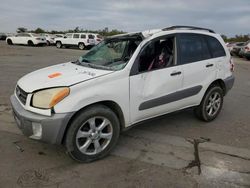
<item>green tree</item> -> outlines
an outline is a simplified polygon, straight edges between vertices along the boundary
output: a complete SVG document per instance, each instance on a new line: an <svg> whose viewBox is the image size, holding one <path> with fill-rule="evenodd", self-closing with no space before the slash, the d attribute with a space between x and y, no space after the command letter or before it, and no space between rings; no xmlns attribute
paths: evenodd
<svg viewBox="0 0 250 188"><path fill-rule="evenodd" d="M42 29L40 28L36 28L38 29L34 30L34 33L44 33L46 32Z"/></svg>
<svg viewBox="0 0 250 188"><path fill-rule="evenodd" d="M18 27L16 32L19 33L27 32L27 28L23 27Z"/></svg>

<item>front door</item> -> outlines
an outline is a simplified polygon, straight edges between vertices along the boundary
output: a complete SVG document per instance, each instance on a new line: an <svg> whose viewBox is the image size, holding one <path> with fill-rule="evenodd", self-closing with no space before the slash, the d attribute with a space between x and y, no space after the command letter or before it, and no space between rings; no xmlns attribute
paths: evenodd
<svg viewBox="0 0 250 188"><path fill-rule="evenodd" d="M136 123L136 122L173 111L179 108L180 104L177 102L179 99L178 91L180 91L182 87L183 75L182 71L181 66L176 66L176 53L175 42L176 44L175 36L170 37L162 37L154 40L147 44L143 48L135 62L134 66L136 66L135 71L131 73L130 80L130 115L131 123Z"/></svg>

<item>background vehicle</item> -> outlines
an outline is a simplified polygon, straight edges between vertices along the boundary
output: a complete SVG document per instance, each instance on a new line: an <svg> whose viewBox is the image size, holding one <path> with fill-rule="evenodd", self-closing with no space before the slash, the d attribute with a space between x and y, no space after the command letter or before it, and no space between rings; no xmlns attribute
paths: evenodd
<svg viewBox="0 0 250 188"><path fill-rule="evenodd" d="M231 42L229 43L226 44L226 45L231 55L231 52L233 48L235 43Z"/></svg>
<svg viewBox="0 0 250 188"><path fill-rule="evenodd" d="M103 37L101 35L97 34L91 34L94 36L95 44L96 45L102 41L103 39Z"/></svg>
<svg viewBox="0 0 250 188"><path fill-rule="evenodd" d="M241 47L243 47L245 43L246 42L237 42L233 44L231 51L231 55L234 56L239 56L239 54Z"/></svg>
<svg viewBox="0 0 250 188"><path fill-rule="evenodd" d="M46 38L39 35L40 34L28 33L20 33L14 36L8 37L6 39L7 44L11 45L14 44L19 44L32 46L37 45L45 45L47 44L46 39Z"/></svg>
<svg viewBox="0 0 250 188"><path fill-rule="evenodd" d="M0 33L0 40L6 40L7 36L5 33Z"/></svg>
<svg viewBox="0 0 250 188"><path fill-rule="evenodd" d="M242 47L240 52L241 56L247 59L248 60L250 60L250 41L247 41L243 47Z"/></svg>
<svg viewBox="0 0 250 188"><path fill-rule="evenodd" d="M14 95L10 96L16 122L23 133L31 138L48 142L60 144L64 143L70 156L77 161L88 162L96 160L106 156L117 143L120 132L137 123L182 109L193 107L195 115L203 121L208 122L214 120L219 114L222 108L224 97L234 84L234 64L223 40L220 35L209 29L186 26L175 26L159 30L152 30L144 32L123 34L108 38L85 54L76 61L60 64L30 73L21 78L17 83Z"/></svg>
<svg viewBox="0 0 250 188"><path fill-rule="evenodd" d="M92 34L88 33L68 33L62 38L55 38L56 43L56 47L58 48L65 47L77 46L78 48L82 50L88 48L93 47L95 44L94 36Z"/></svg>
<svg viewBox="0 0 250 188"><path fill-rule="evenodd" d="M42 32L41 36L46 38L47 45L49 46L50 45L54 45L55 43L55 39L54 41L55 37L55 36L51 34L43 33Z"/></svg>

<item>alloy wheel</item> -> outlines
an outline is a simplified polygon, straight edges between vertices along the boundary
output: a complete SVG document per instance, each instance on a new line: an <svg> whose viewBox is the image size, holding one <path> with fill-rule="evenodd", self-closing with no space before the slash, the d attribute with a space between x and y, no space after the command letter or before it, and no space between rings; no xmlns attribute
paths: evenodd
<svg viewBox="0 0 250 188"><path fill-rule="evenodd" d="M217 92L213 92L215 93L212 93L208 99L208 101L206 107L206 111L208 115L208 116L212 117L212 116L216 115L216 114L219 110L221 106L221 100L222 102L221 95Z"/></svg>
<svg viewBox="0 0 250 188"><path fill-rule="evenodd" d="M113 134L113 129L111 123L107 118L103 117L96 116L89 119L82 124L78 130L76 134L76 145L80 152L87 155L95 155L103 151L109 144L112 138Z"/></svg>

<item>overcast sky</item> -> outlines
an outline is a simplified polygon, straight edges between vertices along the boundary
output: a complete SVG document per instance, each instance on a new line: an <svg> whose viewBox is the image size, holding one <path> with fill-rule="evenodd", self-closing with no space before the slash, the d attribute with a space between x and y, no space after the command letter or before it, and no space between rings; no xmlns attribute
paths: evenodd
<svg viewBox="0 0 250 188"><path fill-rule="evenodd" d="M137 31L155 28L161 28L173 25L190 25L206 27L214 29L216 32L225 34L231 36L235 34L245 34L250 33L250 0L129 0L125 1L115 0L31 0L0 0L0 32L15 32L17 27L25 27L29 29L34 29L40 27L46 30L62 30L73 29L77 26L84 29L102 29L106 27L110 29L117 29L125 31Z"/></svg>

